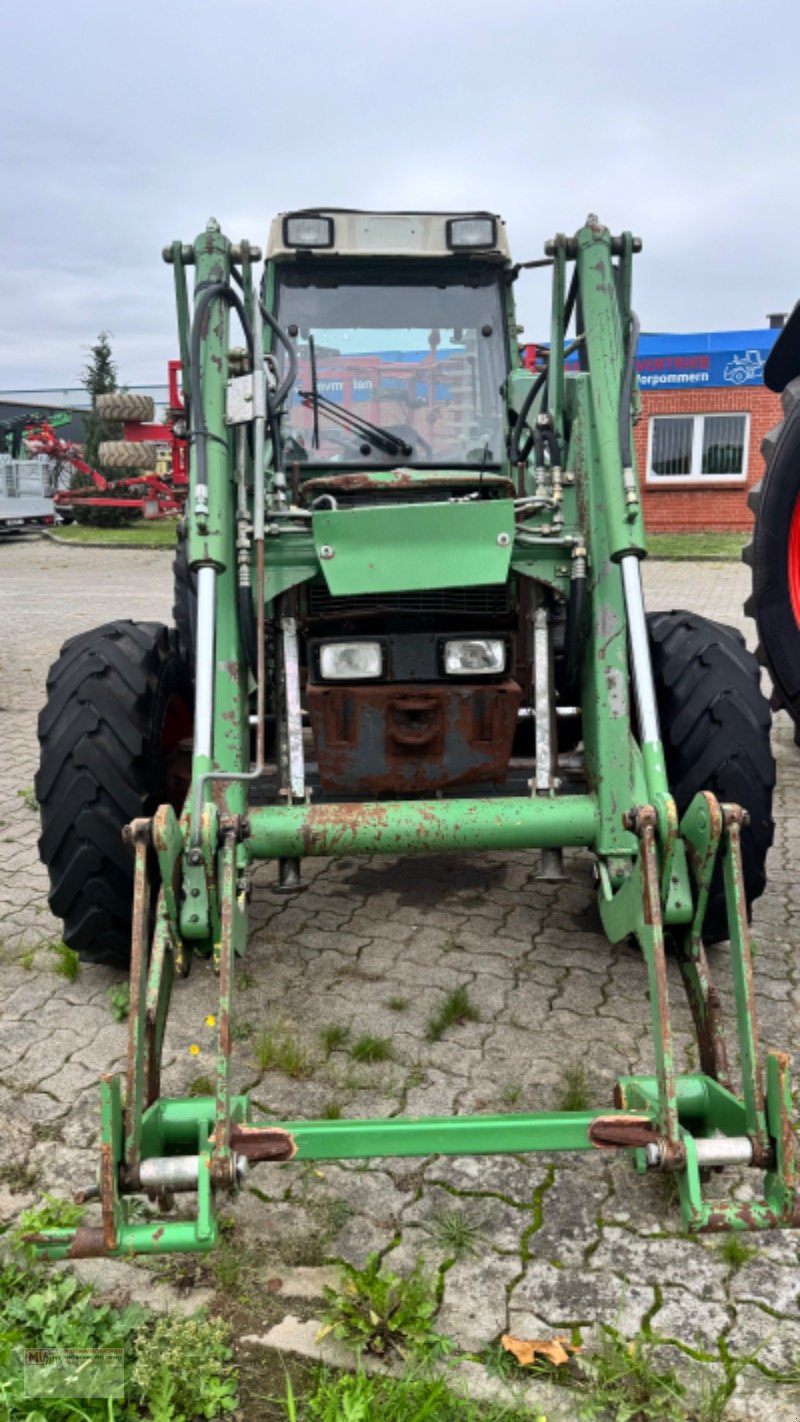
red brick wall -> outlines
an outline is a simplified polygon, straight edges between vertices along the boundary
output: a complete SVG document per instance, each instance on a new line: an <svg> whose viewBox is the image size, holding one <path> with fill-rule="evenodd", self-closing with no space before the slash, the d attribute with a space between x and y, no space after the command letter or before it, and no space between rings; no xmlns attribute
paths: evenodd
<svg viewBox="0 0 800 1422"><path fill-rule="evenodd" d="M642 418L635 430L636 457L642 487L644 518L650 532L676 532L749 529L752 519L746 503L747 490L762 477L763 467L760 447L763 437L781 418L780 397L762 387L702 389L642 393ZM672 479L667 488L662 481L655 485L647 483L648 425L652 415L739 413L750 413L748 464L745 482L734 485L709 478L699 488L697 483Z"/></svg>

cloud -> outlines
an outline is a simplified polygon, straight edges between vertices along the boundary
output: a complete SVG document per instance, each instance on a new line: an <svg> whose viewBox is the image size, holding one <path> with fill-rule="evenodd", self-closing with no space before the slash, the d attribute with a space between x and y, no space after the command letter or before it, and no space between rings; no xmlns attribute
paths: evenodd
<svg viewBox="0 0 800 1422"><path fill-rule="evenodd" d="M636 265L635 302L645 329L709 329L763 324L766 311L789 309L800 290L794 239L800 201L793 175L800 134L800 102L791 57L800 31L797 7L787 0L759 9L740 0L675 0L667 7L583 0L507 0L502 8L477 0L406 0L401 9L355 0L228 0L147 0L111 11L97 0L67 6L6 2L3 25L5 63L0 98L0 388L72 384L97 330L110 329L123 380L134 385L160 380L176 345L170 271L161 263L161 247L175 236L190 241L213 212L231 236L263 243L273 212L322 202L345 206L489 208L504 213L517 258L535 257L555 230L575 230L592 210L614 229L633 228L645 241ZM546 333L549 303L546 273L520 281L519 308L529 336Z"/></svg>

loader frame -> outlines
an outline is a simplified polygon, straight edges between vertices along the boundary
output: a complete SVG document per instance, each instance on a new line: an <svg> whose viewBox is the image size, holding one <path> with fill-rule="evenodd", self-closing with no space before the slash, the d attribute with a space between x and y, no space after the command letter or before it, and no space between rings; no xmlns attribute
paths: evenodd
<svg viewBox="0 0 800 1422"><path fill-rule="evenodd" d="M174 269L192 454L187 512L189 562L197 577L196 707L190 790L180 817L169 805L127 827L135 866L127 1074L102 1080L101 1159L97 1187L103 1223L33 1236L37 1251L52 1258L210 1249L217 1235L216 1200L257 1163L411 1156L626 1149L636 1169L670 1171L677 1178L683 1224L693 1231L800 1226L787 1055L759 1049L750 942L740 849L743 811L699 793L679 820L666 776L639 577L645 541L637 476L620 431L635 410L636 396L619 415L634 328L630 300L634 238L612 236L592 217L573 239L559 234L545 249L554 276L550 351L564 350L567 272L571 266L581 323L578 370L550 360L546 406L566 453L563 469L536 469L523 459L508 468L520 498L461 505L411 503L401 510L319 510L301 518L272 445L268 372L274 368L273 278L269 268L259 292L252 277L258 249L229 243L213 220L192 246L175 243L164 252ZM236 958L245 951L250 872L262 858L290 864L306 856L547 849L585 846L597 857L599 914L611 942L636 936L645 961L655 1061L654 1075L621 1078L612 1110L415 1119L258 1122L247 1096L233 1093L230 1072ZM588 566L588 609L581 686L587 791L563 794L545 764L525 795L313 804L304 787L302 752L292 719L293 589L324 571L332 591L395 589L419 546L437 549L439 586L466 575L477 585L503 582L513 573L568 598L571 580ZM193 953L211 957L219 977L215 1097L171 1100L160 1094L160 1066L173 980L188 973ZM262 776L268 670L264 652L268 618L282 643L288 730L282 743L283 799L267 806L249 804L248 790ZM737 1086L729 1070L719 998L702 941L711 876L720 862L723 874L736 1016ZM665 936L676 952L695 1022L701 1071L678 1075L672 1043ZM756 1199L707 1199L700 1171L725 1166L754 1166L764 1178ZM197 1206L193 1219L128 1222L124 1196L144 1192L168 1206L175 1191L193 1192ZM253 370L228 382L230 309L242 313L254 340ZM248 667L237 595L245 565L254 591L258 664ZM518 412L535 376L515 367L507 380L507 408ZM186 272L195 273L195 317L191 319ZM251 708L255 699L255 757L251 756ZM505 282L510 316L512 275ZM537 719L549 713L537 698Z"/></svg>

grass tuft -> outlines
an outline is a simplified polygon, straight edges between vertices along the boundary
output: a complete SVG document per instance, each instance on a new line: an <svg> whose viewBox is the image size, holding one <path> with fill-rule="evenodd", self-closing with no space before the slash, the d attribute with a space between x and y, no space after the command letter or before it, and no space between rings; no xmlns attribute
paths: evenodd
<svg viewBox="0 0 800 1422"><path fill-rule="evenodd" d="M405 1011L409 1005L409 998L402 995L392 995L386 1002L386 1007L391 1011L399 1013Z"/></svg>
<svg viewBox="0 0 800 1422"><path fill-rule="evenodd" d="M724 1236L718 1247L718 1252L723 1262L735 1272L748 1262L757 1252L756 1248L743 1242L737 1233L732 1232Z"/></svg>
<svg viewBox="0 0 800 1422"><path fill-rule="evenodd" d="M473 1257L478 1254L483 1233L480 1227L471 1221L461 1209L443 1207L436 1211L425 1229L435 1243L454 1258Z"/></svg>
<svg viewBox="0 0 800 1422"><path fill-rule="evenodd" d="M461 985L449 994L439 1009L429 1020L426 1035L429 1042L438 1041L449 1028L469 1022L477 1022L481 1019L478 1010L470 1001L466 985Z"/></svg>
<svg viewBox="0 0 800 1422"><path fill-rule="evenodd" d="M299 1040L287 1024L279 1023L261 1031L254 1037L253 1050L256 1067L263 1072L273 1070L281 1072L288 1077L297 1079L308 1076L313 1068L309 1051Z"/></svg>
<svg viewBox="0 0 800 1422"><path fill-rule="evenodd" d="M55 961L53 965L53 972L71 982L75 981L79 975L80 965L77 953L62 942L45 945L55 956Z"/></svg>
<svg viewBox="0 0 800 1422"><path fill-rule="evenodd" d="M130 1008L130 985L128 980L108 988L106 996L108 1001L111 1014L115 1021L122 1022L127 1020Z"/></svg>
<svg viewBox="0 0 800 1422"><path fill-rule="evenodd" d="M350 1040L350 1028L342 1024L332 1023L322 1028L319 1033L319 1041L326 1058L329 1058L334 1051L343 1049Z"/></svg>
<svg viewBox="0 0 800 1422"><path fill-rule="evenodd" d="M215 1086L209 1075L199 1074L190 1081L187 1088L187 1093L189 1097L215 1097Z"/></svg>
<svg viewBox="0 0 800 1422"><path fill-rule="evenodd" d="M373 1064L393 1060L394 1055L392 1045L389 1039L366 1034L355 1041L350 1049L351 1058L360 1063Z"/></svg>
<svg viewBox="0 0 800 1422"><path fill-rule="evenodd" d="M582 1063L569 1064L564 1068L558 1089L556 1109L560 1111L579 1111L588 1110L590 1103L590 1087L588 1075L586 1069Z"/></svg>

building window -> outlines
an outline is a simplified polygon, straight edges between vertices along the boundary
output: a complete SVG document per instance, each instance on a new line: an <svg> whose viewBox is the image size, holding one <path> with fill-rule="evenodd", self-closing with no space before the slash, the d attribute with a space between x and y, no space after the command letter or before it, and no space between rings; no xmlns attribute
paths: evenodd
<svg viewBox="0 0 800 1422"><path fill-rule="evenodd" d="M672 480L701 482L706 479L740 481L746 478L749 423L749 416L745 413L726 415L655 416L650 418L647 477L650 483L667 483Z"/></svg>

